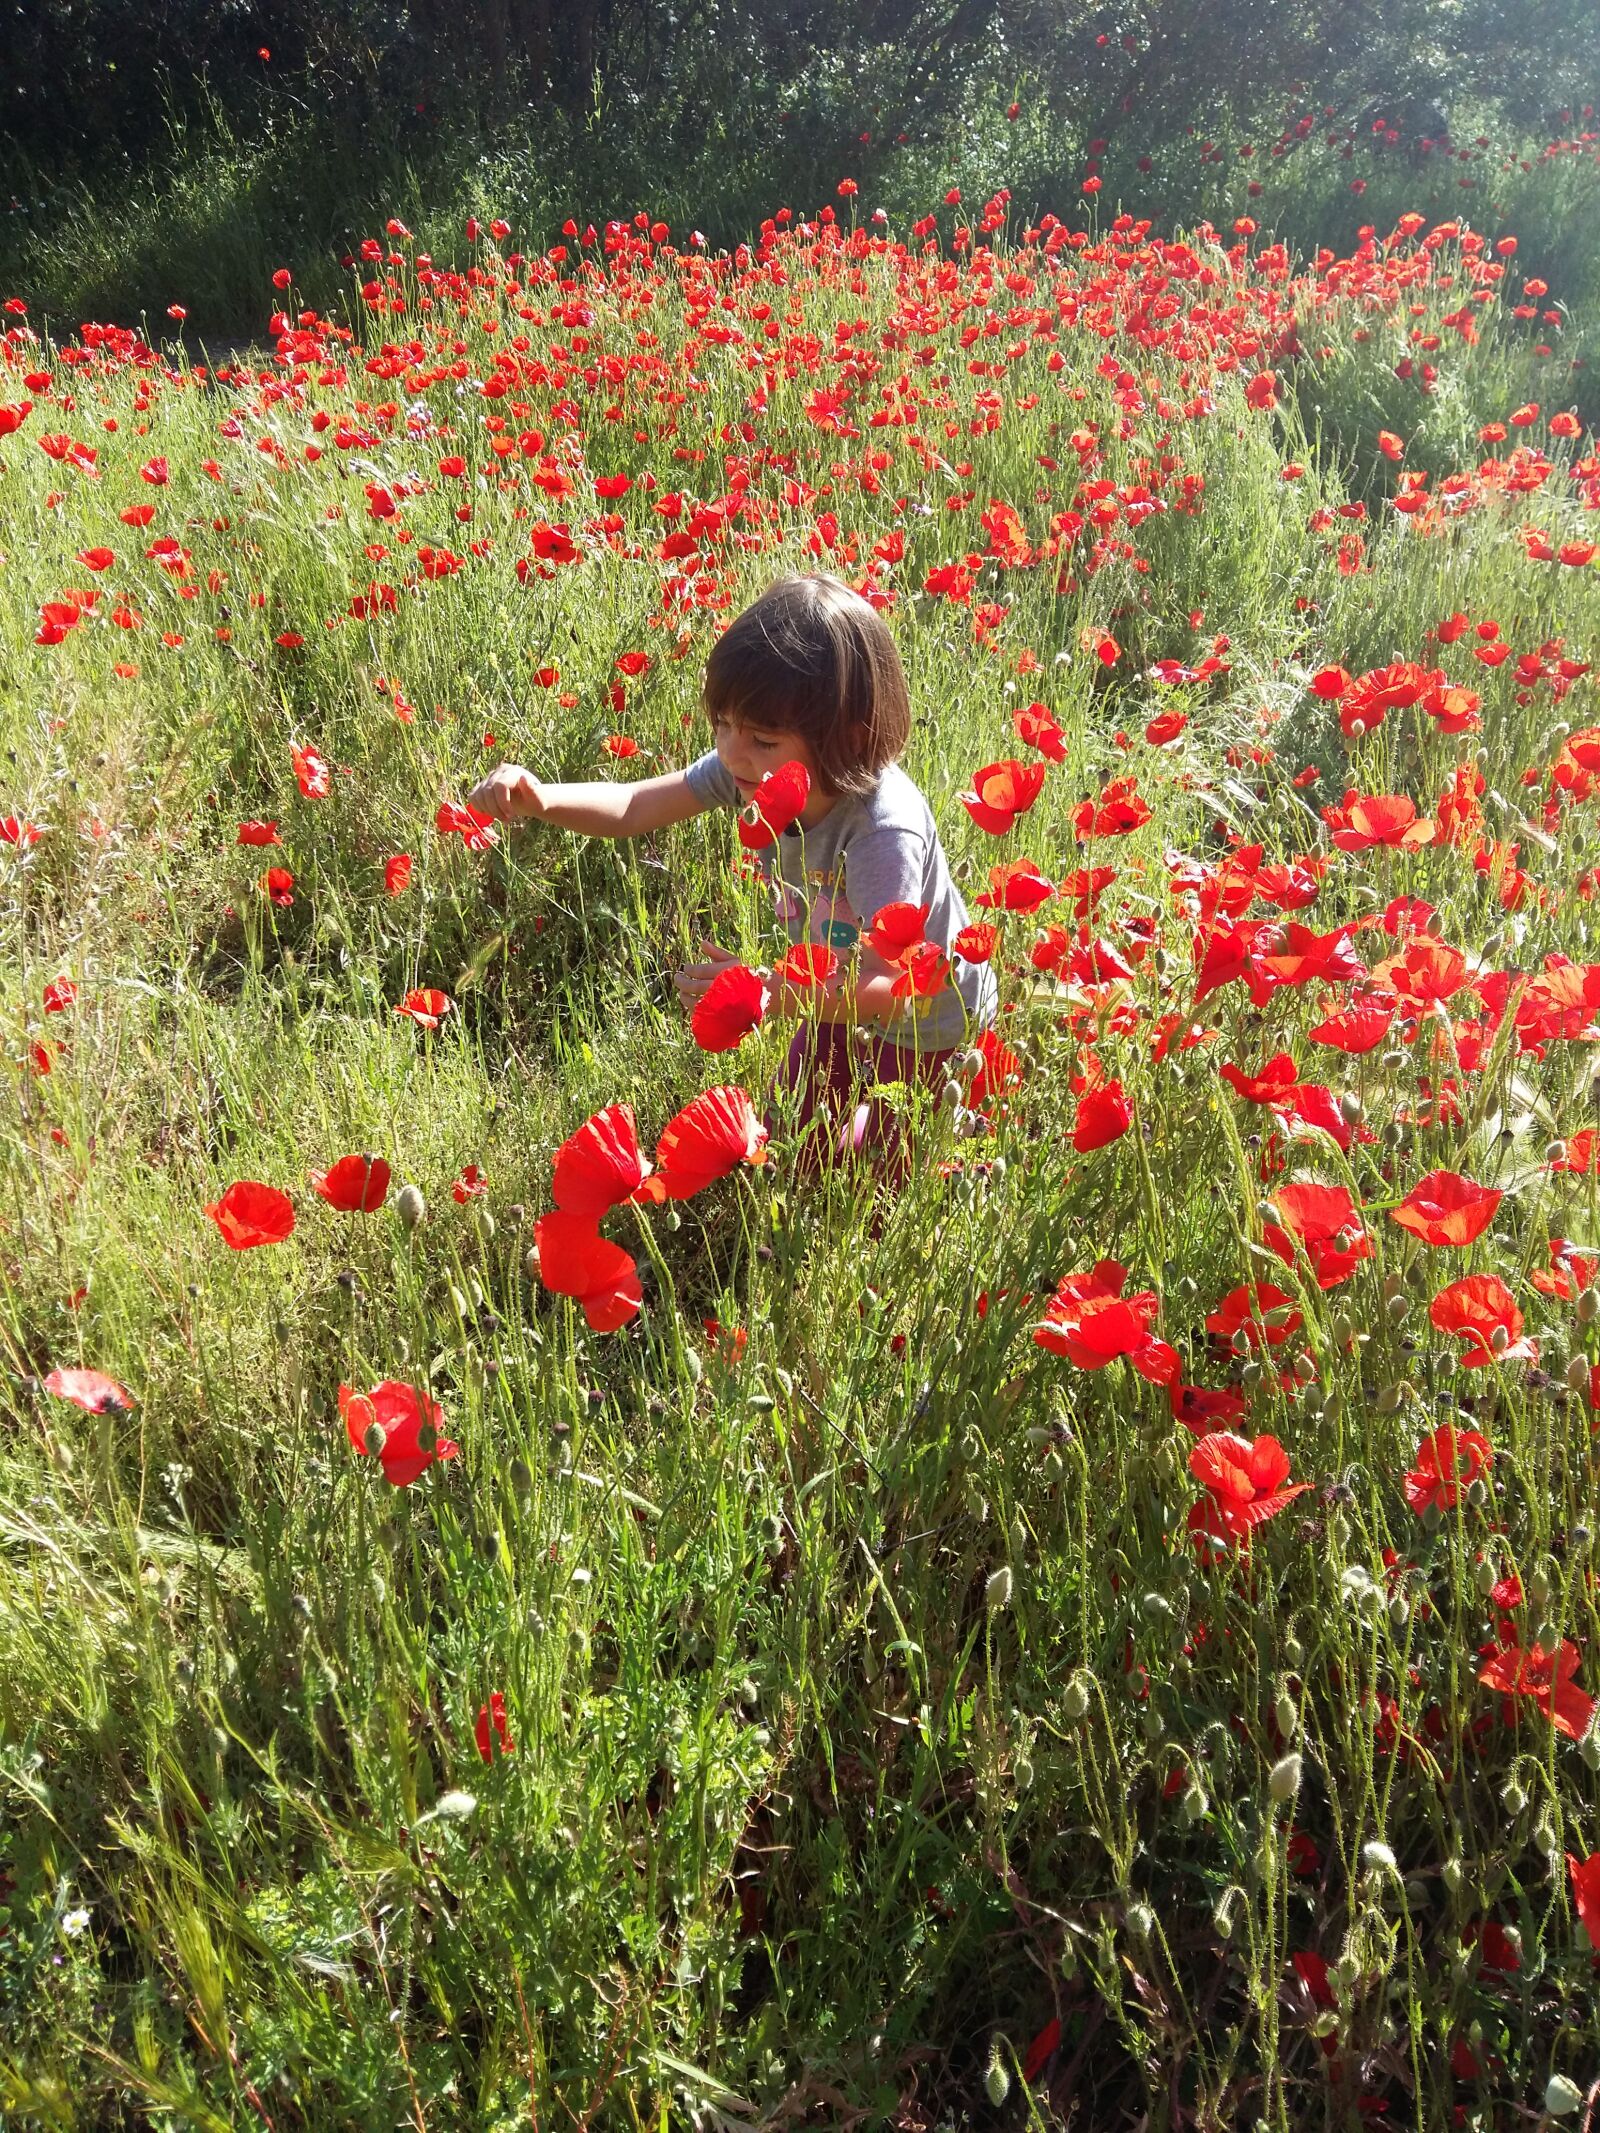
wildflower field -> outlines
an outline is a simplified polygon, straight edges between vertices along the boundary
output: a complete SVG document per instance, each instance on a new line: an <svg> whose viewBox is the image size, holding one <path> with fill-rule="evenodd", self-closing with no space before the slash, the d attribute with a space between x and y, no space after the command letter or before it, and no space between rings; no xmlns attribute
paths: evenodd
<svg viewBox="0 0 1600 2133"><path fill-rule="evenodd" d="M534 244L487 220L431 259L398 221L360 248L345 317L300 307L289 265L262 292L262 345L216 365L116 324L47 333L17 295L0 312L0 1284L0 2116L16 2127L1591 2126L1600 2096L1600 1626L1594 1565L1600 1407L1599 475L1582 311L1484 207L1386 215L1348 245L1294 253L1247 212L1167 235L1087 196L1030 220L1002 192L890 225L845 180L821 211L777 214L732 254L640 215ZM879 605L900 643L915 710L908 769L931 798L1004 1004L944 1092L915 1098L913 1175L800 1178L759 1001L701 1051L670 977L709 938L758 967L783 951L733 822L714 816L637 845L486 826L463 799L502 757L551 777L638 776L705 749L697 683L719 625L786 568L836 572ZM1515 175L1596 226L1600 181L1592 135ZM888 913L913 994L949 975Z"/></svg>

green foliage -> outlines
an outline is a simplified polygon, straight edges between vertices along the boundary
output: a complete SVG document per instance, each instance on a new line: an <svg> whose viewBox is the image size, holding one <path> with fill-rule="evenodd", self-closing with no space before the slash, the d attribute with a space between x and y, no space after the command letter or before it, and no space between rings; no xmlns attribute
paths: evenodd
<svg viewBox="0 0 1600 2133"><path fill-rule="evenodd" d="M1225 823L1283 856L1331 857L1315 807L1351 781L1428 806L1469 749L1533 886L1519 910L1466 848L1386 849L1332 866L1312 921L1333 928L1426 896L1447 938L1518 971L1592 956L1593 801L1542 829L1555 702L1428 636L1456 608L1589 655L1600 627L1595 572L1532 559L1521 531L1590 524L1575 446L1548 427L1572 376L1500 303L1472 342L1445 326L1470 255L1443 238L1415 318L1232 236L1193 232L1192 325L1291 296L1301 351L1273 353L1280 405L1252 405L1240 365L1140 337L1157 264L1126 230L1083 242L1073 272L1118 294L1052 336L987 335L963 256L788 236L765 283L670 252L558 287L510 271L424 288L415 254L458 255L399 199L419 238L376 267L400 308L204 378L181 351L9 345L54 384L1 452L0 805L46 833L0 850L0 1003L16 1072L0 1125L0 1861L0 2110L16 2125L452 2126L1034 2121L1343 2127L1358 2090L1417 2127L1536 2109L1552 2068L1588 2078L1593 1984L1562 1861L1600 1848L1593 1752L1479 1685L1488 1572L1523 1574L1522 1633L1549 1623L1595 1655L1593 1418L1564 1371L1593 1361L1593 1320L1528 1288L1554 1234L1600 1245L1595 1180L1551 1171L1545 1145L1593 1115L1587 1043L1489 1047L1455 1118L1429 1125L1452 1026L1328 1068L1376 1138L1287 1149L1363 1201L1374 1259L1339 1293L1278 1262L1311 1376L1209 1342L1205 1313L1264 1262L1264 1140L1215 1075L1287 1044L1309 1074L1317 994L1192 996L1189 930L1164 855L1220 861ZM600 775L616 730L655 768L699 750L698 675L718 621L791 564L860 573L899 534L904 556L882 572L917 711L909 763L971 888L1023 843L1057 876L1109 849L1076 841L1076 806L1132 767L1153 818L1113 848L1132 915L1153 928L1119 1029L1115 1002L1047 982L1010 919L1005 1028L1028 1071L983 1131L966 1108L921 1105L910 1181L801 1177L781 1104L771 1160L685 1204L610 1217L647 1281L640 1319L602 1337L525 1265L557 1144L604 1102L632 1101L645 1143L707 1081L770 1087L787 1032L708 1063L685 1035L669 973L703 934L765 954L774 928L714 821L632 848L530 832L470 854L433 817L501 753L558 776ZM1190 1375L1236 1389L1312 1490L1220 1565L1194 1552L1189 1434L1127 1364L1081 1372L1029 1338L1056 1281L1114 1255L1153 1291ZM1401 1190L1438 1163L1504 1186L1496 1230L1463 1265L1500 1267L1526 1305L1540 1366L1463 1372L1423 1323L1441 1262L1386 1219ZM1470 741L1397 716L1350 750L1305 683L1319 665L1446 657L1485 697ZM1416 442L1415 468L1478 474L1478 426L1535 399L1551 475L1534 499L1484 483L1472 512L1403 518L1377 426ZM438 1397L461 1455L397 1490L348 1441L336 1393L392 1375ZM997 848L956 799L1035 695L1061 717L1066 751L1019 836ZM1454 1415L1492 1432L1493 1488L1422 1521L1399 1484L1425 1430ZM333 1213L302 1181L347 1148L380 1151L429 1203L425 1220ZM668 489L755 506L677 599L656 504ZM1089 472L1163 504L1102 557L1042 547ZM203 1209L238 1177L290 1188L300 1217L288 1244L230 1254ZM1087 1048L1125 1075L1138 1127L1090 1155L1069 1145ZM103 542L142 630L92 611L49 645L40 620ZM996 309L1074 293L998 227ZM117 1375L137 1405L92 1415L43 1391L47 1371L78 1362ZM581 535L582 562L521 581L531 522L560 515ZM466 388L519 333L544 371L497 402ZM867 411L904 362L926 383L912 425L872 427ZM409 986L445 986L458 1009L431 1035L392 1013ZM986 558L990 499L1015 505L1031 559ZM37 449L43 418L100 449L95 479ZM1150 1018L1168 1004L1216 1038L1155 1057ZM1433 393L1393 374L1413 330L1439 339ZM326 798L297 791L289 749L312 742L333 768ZM867 356L838 431L807 401ZM499 1693L515 1749L480 1759L477 1714ZM926 591L931 569L977 554L968 603ZM711 338L701 282L729 293L745 344ZM1020 2064L1052 2018L1062 2046L1030 2101ZM1514 1973L1474 1952L1488 1917L1521 1936ZM466 341L472 371L421 379L435 335ZM1168 688L1148 668L1226 654L1227 670ZM1178 699L1191 726L1160 754L1137 736ZM1313 2003L1290 1957L1328 1961L1331 2004ZM770 317L786 338L770 372L745 361ZM278 821L281 849L239 847L243 819ZM288 909L262 893L265 862L295 875ZM467 1162L489 1177L487 1202L452 1197ZM412 886L387 897L382 862L404 848ZM42 1006L63 971L81 987L69 1015ZM652 655L616 701L619 654ZM637 477L602 507L593 474Z"/></svg>

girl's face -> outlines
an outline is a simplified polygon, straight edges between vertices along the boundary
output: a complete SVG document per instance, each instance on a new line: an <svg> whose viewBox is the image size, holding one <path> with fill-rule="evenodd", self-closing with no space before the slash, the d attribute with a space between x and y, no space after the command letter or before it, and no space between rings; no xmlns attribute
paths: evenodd
<svg viewBox="0 0 1600 2133"><path fill-rule="evenodd" d="M714 736L717 755L738 786L741 802L750 800L762 778L789 762L801 763L811 780L813 801L823 797L818 762L804 738L791 729L735 722L724 717L715 721Z"/></svg>

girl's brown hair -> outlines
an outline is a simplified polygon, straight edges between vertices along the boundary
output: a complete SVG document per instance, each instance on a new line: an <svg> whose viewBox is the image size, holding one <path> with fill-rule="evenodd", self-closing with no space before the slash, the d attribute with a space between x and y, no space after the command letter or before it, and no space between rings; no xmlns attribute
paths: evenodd
<svg viewBox="0 0 1600 2133"><path fill-rule="evenodd" d="M871 791L881 771L900 756L909 736L910 708L905 678L893 636L873 606L835 577L819 574L780 577L732 622L710 652L703 689L704 706L712 719L794 731L806 741L818 764L822 782L832 794L857 797Z"/></svg>

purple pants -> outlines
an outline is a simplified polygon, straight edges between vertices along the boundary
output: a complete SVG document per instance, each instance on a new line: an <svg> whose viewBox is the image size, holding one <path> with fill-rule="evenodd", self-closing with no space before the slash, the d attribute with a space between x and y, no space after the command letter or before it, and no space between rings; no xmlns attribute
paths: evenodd
<svg viewBox="0 0 1600 2133"><path fill-rule="evenodd" d="M856 1048L849 1025L820 1021L803 1023L792 1040L780 1088L802 1095L797 1125L802 1137L800 1171L812 1175L832 1164L867 1158L903 1174L911 1158L902 1120L890 1104L867 1093L874 1083L906 1082L938 1089L948 1077L954 1049L913 1053L884 1038L875 1038L864 1048Z"/></svg>

